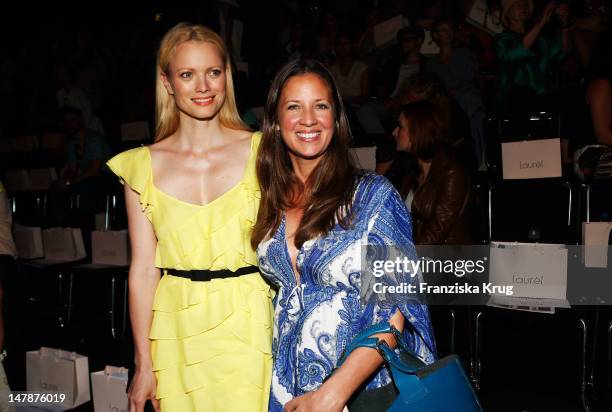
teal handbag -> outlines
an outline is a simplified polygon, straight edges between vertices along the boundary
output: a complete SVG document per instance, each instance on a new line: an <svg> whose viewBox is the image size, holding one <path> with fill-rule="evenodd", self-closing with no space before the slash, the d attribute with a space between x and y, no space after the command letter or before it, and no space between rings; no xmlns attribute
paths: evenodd
<svg viewBox="0 0 612 412"><path fill-rule="evenodd" d="M410 350L404 337L397 329L387 323L380 323L367 329L358 335L349 345L338 363L337 367L340 367L348 355L358 347L365 347L378 350L391 372L394 384L399 393L387 412L482 412L482 408L474 391L456 355L448 356L429 365L420 360L414 352ZM388 346L385 341L371 336L383 333L392 333L396 339L401 356Z"/></svg>

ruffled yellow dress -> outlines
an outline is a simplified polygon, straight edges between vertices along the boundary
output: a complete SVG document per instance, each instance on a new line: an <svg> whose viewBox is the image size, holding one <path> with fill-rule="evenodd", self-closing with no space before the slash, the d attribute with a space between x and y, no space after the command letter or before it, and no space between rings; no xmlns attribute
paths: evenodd
<svg viewBox="0 0 612 412"><path fill-rule="evenodd" d="M272 292L258 272L237 277L201 281L165 274L159 282L153 305L154 314L150 335L154 368L157 378L157 396L164 412L215 411L267 411L271 373L272 308L271 303ZM157 239L155 266L162 269L192 270L196 269L231 270L257 264L257 257L250 245L250 231L256 220L260 194L255 172L255 160L261 134L256 132L252 137L251 152L243 177L239 183L217 199L204 206L187 203L172 197L156 188L153 181L150 151L145 147L128 150L112 158L108 163L110 169L139 194L143 212L152 223Z"/></svg>

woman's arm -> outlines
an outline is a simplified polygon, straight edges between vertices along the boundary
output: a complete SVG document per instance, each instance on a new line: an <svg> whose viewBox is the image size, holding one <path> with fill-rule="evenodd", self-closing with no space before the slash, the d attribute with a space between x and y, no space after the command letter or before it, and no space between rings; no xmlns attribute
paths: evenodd
<svg viewBox="0 0 612 412"><path fill-rule="evenodd" d="M589 104L591 113L591 117L595 134L598 142L605 145L612 147L612 85L610 81L605 79L596 79L591 81L587 89L587 100Z"/></svg>
<svg viewBox="0 0 612 412"><path fill-rule="evenodd" d="M550 2L546 4L539 20L534 25L527 33L523 38L523 47L526 49L530 49L535 43L541 31L550 20L557 7L555 2Z"/></svg>
<svg viewBox="0 0 612 412"><path fill-rule="evenodd" d="M502 33L497 38L495 44L496 57L499 62L506 62L520 60L527 58L530 54L530 49L535 45L542 30L550 20L556 6L551 2L546 5L540 19L520 38L514 33Z"/></svg>
<svg viewBox="0 0 612 412"><path fill-rule="evenodd" d="M379 369L383 362L383 358L377 351L370 348L357 348L348 356L346 360L320 388L290 401L285 404L284 410L288 412L301 412L305 411L320 412L331 412L342 411L352 395L369 377ZM391 318L389 323L399 330L403 332L404 318L399 309ZM375 335L386 342L393 349L397 343L394 337L390 334Z"/></svg>
<svg viewBox="0 0 612 412"><path fill-rule="evenodd" d="M129 286L129 306L134 342L136 371L128 392L130 401L130 412L142 412L147 400L151 400L155 409L159 412L159 404L155 398L156 384L151 355L151 344L149 336L153 314L152 309L154 296L160 277L160 271L154 265L157 241L151 224L142 211L138 195L126 183L125 188L125 196L132 255L128 278Z"/></svg>
<svg viewBox="0 0 612 412"><path fill-rule="evenodd" d="M383 360L377 351L367 348L358 348L349 355L346 360L323 385L316 390L294 399L285 405L285 411L340 412L350 398L382 365ZM386 179L377 176L371 185L372 189L387 193L382 196L372 196L372 200L379 206L368 224L368 246L393 249L405 256L415 259L416 254L412 240L410 218L405 206L398 193ZM434 359L433 336L427 312L420 304L413 304L414 296L402 296L395 302L379 306L378 299L372 303L379 308L374 310L378 315L367 315L366 324L372 324L383 322L388 322L400 331L404 330L406 320L405 316L410 316L412 328L417 331L413 334L412 349L428 364ZM392 334L380 334L375 336L386 341L390 347L394 348L398 344ZM398 271L395 281L400 282L416 280L408 274ZM362 290L360 295L374 297L372 293Z"/></svg>

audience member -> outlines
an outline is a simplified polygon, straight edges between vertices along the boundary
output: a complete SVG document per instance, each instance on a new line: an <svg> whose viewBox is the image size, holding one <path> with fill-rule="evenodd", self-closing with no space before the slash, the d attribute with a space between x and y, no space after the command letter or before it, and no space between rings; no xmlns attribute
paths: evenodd
<svg viewBox="0 0 612 412"><path fill-rule="evenodd" d="M366 62L371 66L377 69L382 69L382 66L378 67L380 54L377 49L374 36L374 27L381 22L381 15L380 10L372 6L368 11L366 18L365 27L358 37L355 47L360 59Z"/></svg>
<svg viewBox="0 0 612 412"><path fill-rule="evenodd" d="M586 102L589 108L591 122L594 136L597 143L612 147L612 58L610 52L610 41L612 37L609 32L602 37L593 57L594 59L590 74L587 79L586 92Z"/></svg>
<svg viewBox="0 0 612 412"><path fill-rule="evenodd" d="M12 236L12 225L11 212L5 190L1 181L0 184L0 410L5 411L10 410L6 403L7 395L10 390L7 381L2 362L6 354L4 347L5 330L4 323L4 292L3 285L7 277L15 273L14 261L17 256L16 248Z"/></svg>
<svg viewBox="0 0 612 412"><path fill-rule="evenodd" d="M426 70L437 75L445 84L447 89L470 119L471 134L475 151L477 165L484 168L484 136L483 127L485 116L485 110L480 91L477 84L478 68L473 55L466 48L456 48L454 43L455 29L449 20L437 20L432 26L432 35L434 40L440 48L440 53L428 60L425 66Z"/></svg>
<svg viewBox="0 0 612 412"><path fill-rule="evenodd" d="M402 86L410 76L420 71L424 65L425 59L419 52L424 39L424 33L422 29L415 27L402 28L397 34L398 53L386 63L377 83L377 90L376 94L381 100L364 105L357 114L360 124L366 133L375 134L382 134L389 130L388 125L392 124L396 113L401 104L399 96Z"/></svg>
<svg viewBox="0 0 612 412"><path fill-rule="evenodd" d="M607 0L574 0L571 7L573 20L571 25L572 29L573 45L579 58L583 68L588 68L590 64L594 48L601 34L605 29L606 20L609 20L612 8Z"/></svg>
<svg viewBox="0 0 612 412"><path fill-rule="evenodd" d="M568 5L550 2L545 5L543 11L530 28L527 24L533 14L533 0L502 0L502 23L506 30L497 36L495 45L498 64L497 85L499 110L507 114L523 114L532 110L554 109L556 105L552 94L556 89L554 84L555 64L561 61L569 47ZM561 25L561 38L550 38L542 32L552 19L553 13L557 15Z"/></svg>
<svg viewBox="0 0 612 412"><path fill-rule="evenodd" d="M470 126L468 118L459 105L447 92L443 82L434 74L426 72L421 72L413 75L404 83L398 101L403 105L424 100L434 104L441 114L446 131L443 137L454 147L462 163L472 171L476 166L474 161L470 138ZM414 162L412 162L395 149L395 142L384 139L377 145L376 154L376 171L386 176L393 182L397 181L397 176L404 176L404 172L398 170L395 161L399 157L403 165L401 170L414 169Z"/></svg>
<svg viewBox="0 0 612 412"><path fill-rule="evenodd" d="M347 105L358 106L365 102L370 95L369 84L370 83L368 66L361 61L357 60L353 57L352 44L350 36L345 33L341 33L337 38L335 48L335 53L337 57L337 62L330 67L330 70L339 87L343 100Z"/></svg>
<svg viewBox="0 0 612 412"><path fill-rule="evenodd" d="M103 127L98 117L94 114L90 100L82 89L78 85L76 81L76 75L72 70L62 66L56 67L56 77L60 86L56 94L59 109L67 106L79 109L81 111L84 121L84 126L88 129L95 131L103 135L104 133Z"/></svg>
<svg viewBox="0 0 612 412"><path fill-rule="evenodd" d="M326 11L323 15L322 26L317 36L317 55L318 59L329 66L335 60L334 51L334 47L337 41L337 37L339 33L338 20L335 14L330 11Z"/></svg>
<svg viewBox="0 0 612 412"><path fill-rule="evenodd" d="M426 101L422 101L404 106L401 110L396 128L393 133L396 140L396 149L401 152L409 152L416 157L419 167L419 172L416 179L409 175L404 180L401 190L402 195L406 196L413 191L411 207L414 229L414 240L416 245L449 244L472 244L467 209L470 198L470 185L467 171L455 157L453 150L444 138L445 127L442 115L435 105Z"/></svg>
<svg viewBox="0 0 612 412"><path fill-rule="evenodd" d="M91 178L99 176L102 170L104 163L111 156L111 151L104 136L100 135L97 131L86 128L83 114L79 109L67 106L60 110L61 124L62 129L67 136L66 157L67 164L61 175L63 185L69 185L79 183Z"/></svg>
<svg viewBox="0 0 612 412"><path fill-rule="evenodd" d="M419 53L424 40L424 33L423 29L416 27L407 27L399 30L396 36L400 52L385 65L382 75L382 79L386 82L385 86L385 96L395 97L399 94L402 84L412 75L422 70L425 60L424 56Z"/></svg>

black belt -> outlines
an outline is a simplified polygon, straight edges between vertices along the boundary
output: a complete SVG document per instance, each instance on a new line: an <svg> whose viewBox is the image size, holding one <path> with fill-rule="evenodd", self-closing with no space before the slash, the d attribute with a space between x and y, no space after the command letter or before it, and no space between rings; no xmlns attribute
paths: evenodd
<svg viewBox="0 0 612 412"><path fill-rule="evenodd" d="M166 269L166 273L170 275L191 279L193 281L209 281L213 279L222 279L236 277L259 272L259 267L251 265L253 266L242 267L234 271L228 269L216 270L188 270Z"/></svg>

